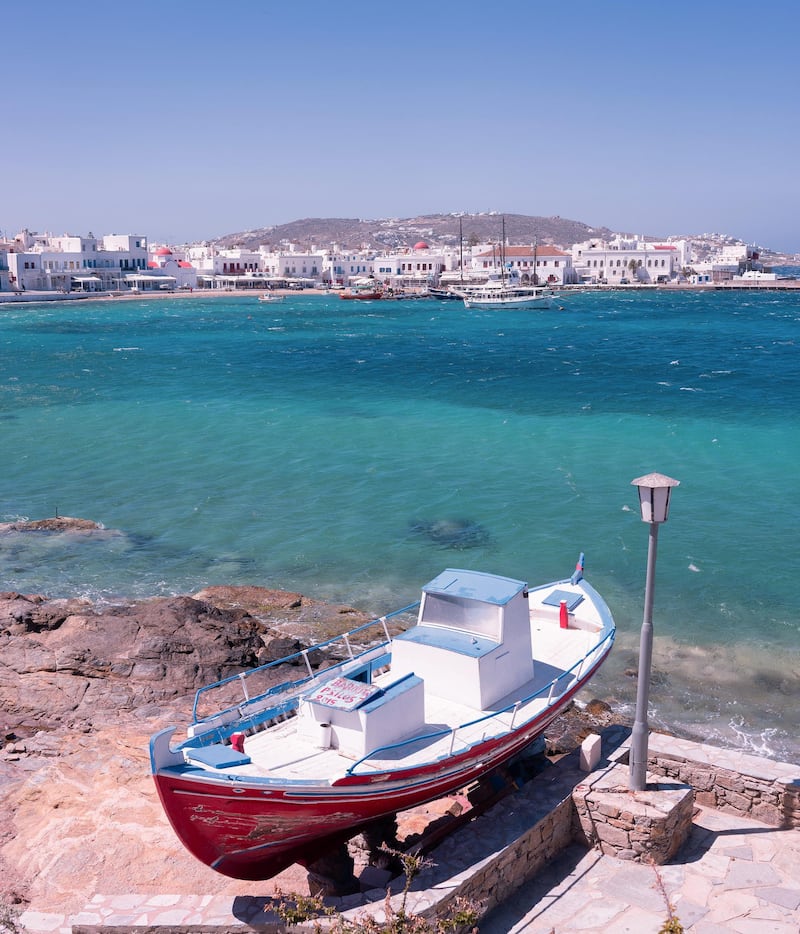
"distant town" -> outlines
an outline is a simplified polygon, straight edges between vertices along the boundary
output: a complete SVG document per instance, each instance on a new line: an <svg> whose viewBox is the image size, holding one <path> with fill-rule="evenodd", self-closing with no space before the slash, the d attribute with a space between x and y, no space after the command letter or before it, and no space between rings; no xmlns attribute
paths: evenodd
<svg viewBox="0 0 800 934"><path fill-rule="evenodd" d="M611 232L605 228L577 243L516 242L509 236L501 237L500 216L489 218L498 236L481 241L474 231L465 235L462 216L446 216L450 230L447 236L423 238L422 233L434 234L434 224L416 226L419 239L406 245L348 247L335 242L316 244L306 222L302 243L282 237L276 242L276 228L229 236L218 241L179 245L154 242L139 234L83 235L40 233L25 230L0 240L0 302L36 296L54 298L212 290L337 289L371 278L396 293L423 293L430 289L474 285L508 271L525 284L557 288L692 285L775 285L781 277L768 264L792 263L797 257L780 256L722 235L657 239ZM592 229L573 221L553 227L560 219L523 218L530 221L548 221L556 232L588 234ZM412 223L379 222L382 230L393 227L414 231ZM318 220L317 229L325 231L325 220Z"/></svg>

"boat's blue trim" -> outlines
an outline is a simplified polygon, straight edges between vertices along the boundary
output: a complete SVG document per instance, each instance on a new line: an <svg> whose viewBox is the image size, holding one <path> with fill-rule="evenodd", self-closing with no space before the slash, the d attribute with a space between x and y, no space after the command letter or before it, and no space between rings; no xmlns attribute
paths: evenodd
<svg viewBox="0 0 800 934"><path fill-rule="evenodd" d="M420 605L418 601L384 616L370 621L343 634L313 645L306 649L239 674L233 675L214 683L201 687L196 693L192 713L192 722L196 724L219 717L223 717L231 712L239 710L241 704L232 705L218 711L214 714L203 717L198 716L198 709L201 699L208 693L236 681L249 678L281 665L300 662L305 663L309 653L321 651L334 644L358 635L375 626L383 626L387 620L414 610ZM275 686L244 703L253 703L270 695L279 693L289 688L301 685L313 679L309 676L294 682L288 682ZM382 645L387 645L389 641L385 640L377 646L369 647L333 666L328 671L348 665Z"/></svg>

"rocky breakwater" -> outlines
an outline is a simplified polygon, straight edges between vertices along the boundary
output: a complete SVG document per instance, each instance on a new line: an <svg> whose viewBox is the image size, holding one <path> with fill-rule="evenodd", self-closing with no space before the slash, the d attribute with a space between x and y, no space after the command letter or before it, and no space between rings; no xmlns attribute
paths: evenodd
<svg viewBox="0 0 800 934"><path fill-rule="evenodd" d="M96 605L81 599L50 599L40 595L0 592L0 724L0 898L7 905L68 914L80 910L94 894L197 893L225 895L252 894L253 885L221 877L193 859L177 841L162 812L149 772L147 741L151 734L169 723L187 723L196 688L284 654L314 633L317 640L359 624L368 618L351 608L325 604L296 594L256 587L217 587L189 596L153 599L121 605ZM306 873L296 873L296 878L277 880L285 888L303 888Z"/></svg>

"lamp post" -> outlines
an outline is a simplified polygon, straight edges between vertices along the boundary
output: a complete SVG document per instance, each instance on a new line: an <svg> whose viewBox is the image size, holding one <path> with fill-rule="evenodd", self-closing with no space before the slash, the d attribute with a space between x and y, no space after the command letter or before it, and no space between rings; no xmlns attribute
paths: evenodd
<svg viewBox="0 0 800 934"><path fill-rule="evenodd" d="M629 789L642 792L646 787L646 779L649 730L647 720L652 655L653 633L652 616L654 593L654 579L657 549L658 524L667 521L672 487L680 485L678 481L658 473L652 473L632 481L638 488L642 521L649 523L649 537L643 622L641 632L635 720L631 738L629 762Z"/></svg>

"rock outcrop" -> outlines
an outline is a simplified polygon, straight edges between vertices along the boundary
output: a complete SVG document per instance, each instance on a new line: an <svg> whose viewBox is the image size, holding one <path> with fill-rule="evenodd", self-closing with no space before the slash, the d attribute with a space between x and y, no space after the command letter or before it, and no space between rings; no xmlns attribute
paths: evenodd
<svg viewBox="0 0 800 934"><path fill-rule="evenodd" d="M152 705L163 706L207 683L258 664L258 652L263 646L260 623L243 610L223 610L190 597L160 599L127 606L95 607L81 600L48 600L16 594L0 594L0 702L5 732L28 732L65 726L79 730L97 723L108 723Z"/></svg>
<svg viewBox="0 0 800 934"><path fill-rule="evenodd" d="M21 520L9 523L0 523L0 533L9 532L82 532L107 531L102 524L90 520L71 517L55 517L38 520Z"/></svg>
<svg viewBox="0 0 800 934"><path fill-rule="evenodd" d="M198 594L103 606L79 599L48 599L40 595L0 594L0 901L34 904L37 910L61 913L80 910L95 894L183 893L252 894L252 885L223 878L199 863L183 849L165 819L149 774L147 743L150 735L165 725L188 723L194 692L200 686L269 660L285 645L296 645L319 628L331 636L368 619L350 607L330 606L295 593L250 587L246 588L211 588ZM303 890L306 875L302 872L283 887Z"/></svg>

